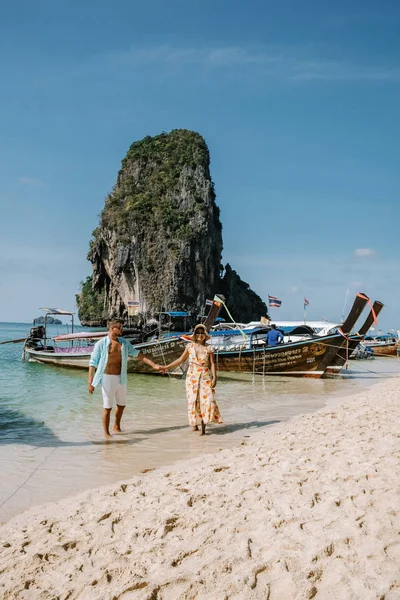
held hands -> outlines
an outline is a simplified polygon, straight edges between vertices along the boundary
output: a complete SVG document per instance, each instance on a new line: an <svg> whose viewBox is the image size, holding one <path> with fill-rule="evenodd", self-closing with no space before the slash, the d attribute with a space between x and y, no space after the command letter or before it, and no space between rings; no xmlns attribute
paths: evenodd
<svg viewBox="0 0 400 600"><path fill-rule="evenodd" d="M167 370L166 366L163 366L158 364L154 364L153 369L157 371L163 375L166 371Z"/></svg>

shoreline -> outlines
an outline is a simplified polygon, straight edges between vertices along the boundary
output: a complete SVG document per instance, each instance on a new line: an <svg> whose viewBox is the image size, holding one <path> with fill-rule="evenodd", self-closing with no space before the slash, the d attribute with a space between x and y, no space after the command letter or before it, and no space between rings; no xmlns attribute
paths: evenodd
<svg viewBox="0 0 400 600"><path fill-rule="evenodd" d="M49 425L38 423L44 438L33 435L22 444L5 444L0 454L4 477L0 498L2 513L0 524L32 508L41 506L45 502L58 502L73 495L103 486L111 485L139 474L144 470L176 465L181 461L235 447L243 441L271 433L275 424L286 423L297 416L311 414L373 385L372 380L355 390L352 385L360 382L358 374L342 380L330 379L318 381L300 380L279 381L272 378L265 387L263 381L241 382L239 398L235 398L237 382L226 381L218 391L225 421L225 425L211 426L210 434L201 439L189 429L182 405L183 393L170 384L156 390L155 397L164 398L164 393L168 393L168 404L173 410L162 419L154 420L153 415L162 410L163 399L147 410L147 381L143 381L141 392L136 386L130 391L129 404L134 408L125 415L123 432L107 443L100 434L94 417L87 425L92 428L78 432L71 429L60 431L55 423ZM86 397L75 398L75 410L88 403ZM390 374L378 371L374 375L375 382L382 381ZM99 406L98 398L90 400ZM32 425L29 416L25 423ZM102 415L98 409L99 423Z"/></svg>
<svg viewBox="0 0 400 600"><path fill-rule="evenodd" d="M397 399L398 377L393 377L309 414L301 415L255 434L237 447L179 462L51 504L34 507L15 517L0 527L3 572L0 579L5 598L40 598L45 591L52 597L62 593L70 598L137 598L141 600L183 598L268 598L275 600L290 598L377 598L394 599L400 592L398 562L400 558L399 457L399 437L400 405Z"/></svg>

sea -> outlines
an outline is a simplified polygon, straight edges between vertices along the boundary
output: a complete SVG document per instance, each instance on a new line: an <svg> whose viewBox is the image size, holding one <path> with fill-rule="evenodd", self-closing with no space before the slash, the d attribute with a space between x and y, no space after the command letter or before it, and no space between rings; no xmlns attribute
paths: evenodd
<svg viewBox="0 0 400 600"><path fill-rule="evenodd" d="M297 415L316 411L334 400L360 391L382 379L400 374L400 359L384 357L350 362L350 368L333 379L301 379L278 377L219 378L215 394L225 424L210 427L204 439L188 427L184 381L167 376L128 374L127 406L122 419L123 432L107 443L103 438L101 421L102 402L100 389L90 396L87 391L87 375L85 371L50 366L21 360L23 343L0 345L0 521L4 521L26 509L92 488L125 480L142 471L237 445L262 430L267 436L273 426ZM23 323L0 323L0 341L22 338L28 334L31 325ZM48 327L49 337L68 332L67 325L52 325Z"/></svg>

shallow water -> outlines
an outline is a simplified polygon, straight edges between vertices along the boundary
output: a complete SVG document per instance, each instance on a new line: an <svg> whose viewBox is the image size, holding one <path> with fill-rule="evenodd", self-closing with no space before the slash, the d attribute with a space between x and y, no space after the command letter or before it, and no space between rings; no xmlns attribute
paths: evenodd
<svg viewBox="0 0 400 600"><path fill-rule="evenodd" d="M0 496L0 520L4 520L31 506L62 498L73 493L128 478L144 469L152 468L238 444L253 433L299 414L315 411L334 398L348 395L400 371L400 360L384 358L350 362L351 369L342 377L324 380L275 378L220 379L217 388L217 399L225 424L211 427L209 435L201 438L190 430L187 423L184 381L162 376L129 375L127 404L122 423L124 432L109 443L103 441L101 421L102 405L100 390L91 397L87 392L87 373L21 361L22 344L0 346L0 465L1 473ZM29 331L29 324L0 324L0 340L19 338ZM51 326L52 333L65 333L65 327Z"/></svg>

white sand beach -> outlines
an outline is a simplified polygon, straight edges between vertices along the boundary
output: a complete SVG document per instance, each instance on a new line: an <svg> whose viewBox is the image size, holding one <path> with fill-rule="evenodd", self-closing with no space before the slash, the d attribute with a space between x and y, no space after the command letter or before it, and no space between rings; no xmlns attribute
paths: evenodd
<svg viewBox="0 0 400 600"><path fill-rule="evenodd" d="M122 482L29 510L0 527L0 596L5 599L172 600L208 599L225 600L267 599L392 600L400 598L400 377L379 383L359 394L315 414L297 417L291 421L254 434L239 446L145 473Z"/></svg>

